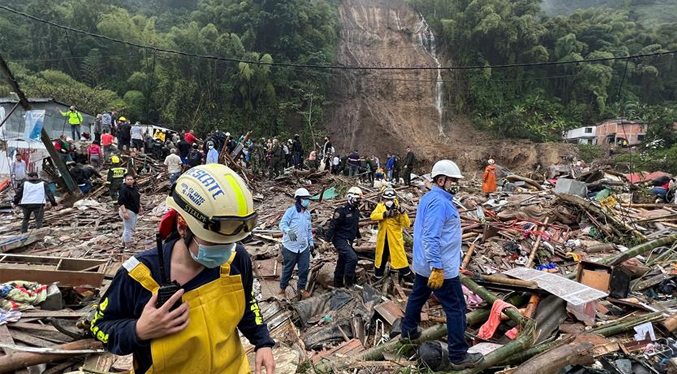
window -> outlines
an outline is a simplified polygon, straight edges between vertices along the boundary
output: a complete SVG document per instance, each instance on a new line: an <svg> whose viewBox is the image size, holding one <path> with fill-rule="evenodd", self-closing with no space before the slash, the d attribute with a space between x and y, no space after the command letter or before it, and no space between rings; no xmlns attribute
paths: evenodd
<svg viewBox="0 0 677 374"><path fill-rule="evenodd" d="M585 133L592 133L593 128L591 127L586 127L585 129Z"/></svg>
<svg viewBox="0 0 677 374"><path fill-rule="evenodd" d="M645 136L647 135L637 135L637 138L638 142L643 142L645 140Z"/></svg>

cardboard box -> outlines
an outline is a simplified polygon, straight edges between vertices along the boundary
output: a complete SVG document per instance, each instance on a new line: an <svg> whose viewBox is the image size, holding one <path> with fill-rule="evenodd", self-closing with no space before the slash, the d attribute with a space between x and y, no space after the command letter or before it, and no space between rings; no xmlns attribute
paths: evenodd
<svg viewBox="0 0 677 374"><path fill-rule="evenodd" d="M628 296L631 277L621 267L617 267L608 266L586 261L581 261L578 266L576 276L576 281L580 283L604 292L608 293L610 297L621 299Z"/></svg>

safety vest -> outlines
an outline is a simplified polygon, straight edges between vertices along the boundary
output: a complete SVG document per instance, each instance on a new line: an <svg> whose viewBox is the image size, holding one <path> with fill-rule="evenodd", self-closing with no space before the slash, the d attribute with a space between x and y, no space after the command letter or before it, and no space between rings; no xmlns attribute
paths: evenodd
<svg viewBox="0 0 677 374"><path fill-rule="evenodd" d="M220 278L185 293L182 297L182 301L188 303L190 324L180 332L157 339L153 339L150 343L153 365L146 373L159 374L185 374L190 373L213 374L249 374L250 369L246 354L240 340L237 327L245 311L246 298L240 275L230 276L230 266L236 255L234 251L228 262L220 267ZM133 256L123 264L129 276L153 294L158 292L159 286L152 276L149 268Z"/></svg>
<svg viewBox="0 0 677 374"><path fill-rule="evenodd" d="M45 187L44 182L33 183L31 182L24 182L23 187L23 194L19 205L38 204L46 204Z"/></svg>
<svg viewBox="0 0 677 374"><path fill-rule="evenodd" d="M79 125L82 123L83 119L82 115L78 112L69 111L64 113L62 111L62 116L67 117L68 117L68 120L69 124L74 125Z"/></svg>

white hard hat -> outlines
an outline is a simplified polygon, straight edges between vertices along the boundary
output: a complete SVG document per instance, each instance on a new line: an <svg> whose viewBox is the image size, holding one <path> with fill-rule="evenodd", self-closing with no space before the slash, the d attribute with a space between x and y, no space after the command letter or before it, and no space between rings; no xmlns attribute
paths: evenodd
<svg viewBox="0 0 677 374"><path fill-rule="evenodd" d="M229 137L232 135L228 132L227 131L225 135L228 137Z"/></svg>
<svg viewBox="0 0 677 374"><path fill-rule="evenodd" d="M304 188L300 188L296 190L294 194L294 198L308 198L311 196L308 190Z"/></svg>
<svg viewBox="0 0 677 374"><path fill-rule="evenodd" d="M348 190L347 195L347 196L362 197L363 195L363 194L362 190L358 187L352 187Z"/></svg>
<svg viewBox="0 0 677 374"><path fill-rule="evenodd" d="M488 161L488 165L489 163L490 165L495 163L495 160L493 159L489 159Z"/></svg>
<svg viewBox="0 0 677 374"><path fill-rule="evenodd" d="M447 160L440 160L433 166L431 174L432 178L442 175L452 178L462 179L464 178L461 173L460 169L453 161Z"/></svg>

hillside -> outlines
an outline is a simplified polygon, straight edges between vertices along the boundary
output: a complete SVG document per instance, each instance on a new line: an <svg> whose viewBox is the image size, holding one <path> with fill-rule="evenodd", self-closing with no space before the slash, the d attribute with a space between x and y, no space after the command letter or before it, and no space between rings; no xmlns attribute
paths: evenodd
<svg viewBox="0 0 677 374"><path fill-rule="evenodd" d="M571 0L567 1L553 0L544 0L542 3L542 9L549 15L569 15L580 9L586 9L596 7L605 7L629 11L632 16L637 17L638 21L646 26L654 26L658 24L674 23L677 12L677 0Z"/></svg>

